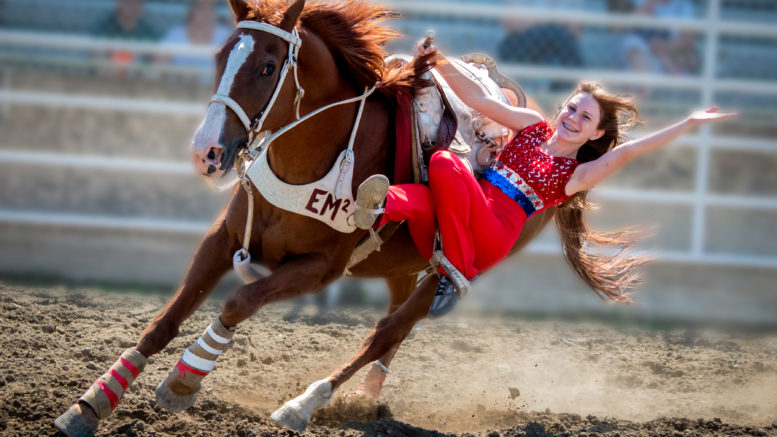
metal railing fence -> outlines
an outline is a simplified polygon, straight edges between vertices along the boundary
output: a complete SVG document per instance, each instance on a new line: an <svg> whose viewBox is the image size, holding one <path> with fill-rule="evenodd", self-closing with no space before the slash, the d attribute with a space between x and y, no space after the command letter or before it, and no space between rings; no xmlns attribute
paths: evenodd
<svg viewBox="0 0 777 437"><path fill-rule="evenodd" d="M694 32L701 36L701 67L698 75L676 76L654 73L638 73L603 69L500 63L501 69L519 81L533 79L575 81L585 78L594 78L608 85L623 85L699 92L700 100L692 105L710 106L721 94L771 96L777 100L777 80L758 80L723 77L720 73L720 45L722 39L732 37L777 39L777 27L767 23L728 18L722 12L724 0L709 0L700 17L683 19L659 19L628 14L609 14L602 11L565 11L527 8L517 9L498 4L395 0L383 2L409 17L452 17L458 20L502 20L514 18L541 22L591 26L623 26L636 29L658 29L667 31ZM701 264L777 268L777 255L710 252L707 248L708 216L710 208L747 210L756 213L777 211L777 197L725 195L710 191L711 152L721 150L777 154L777 144L769 137L717 136L711 127L703 127L696 135L684 137L677 142L696 151L694 185L692 192L609 188L598 189L595 196L600 199L666 205L680 205L693 208L690 247L685 251L661 251L658 256L668 261ZM80 109L197 116L203 113L204 102L161 102L157 100L106 96L64 94L12 89L7 79L0 93L0 106L6 109L17 105L82 108ZM119 50L146 55L184 54L211 57L214 48L97 39L70 35L0 30L0 47L24 50L44 49L48 50L95 51ZM138 220L116 217L101 217L8 210L0 207L0 222L36 224L42 226L83 227L88 226L158 232L202 233L208 224L195 222L176 222L148 219ZM140 161L115 157L49 154L18 150L0 150L0 163L88 168L109 168L122 172L159 172L165 174L183 174L186 163L158 161ZM529 249L541 253L558 253L558 248L538 244ZM181 72L195 74L202 70L183 68ZM95 62L89 59L79 59L76 63Z"/></svg>

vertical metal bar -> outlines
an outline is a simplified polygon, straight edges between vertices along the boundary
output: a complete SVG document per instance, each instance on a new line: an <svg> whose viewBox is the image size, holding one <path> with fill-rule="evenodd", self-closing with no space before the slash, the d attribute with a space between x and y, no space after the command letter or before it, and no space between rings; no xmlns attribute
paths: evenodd
<svg viewBox="0 0 777 437"><path fill-rule="evenodd" d="M710 145L712 138L711 126L707 125L701 128L698 136L695 190L695 200L692 227L691 254L693 258L701 259L704 255L706 244L707 205L707 198L709 187ZM704 54L703 83L701 103L704 108L711 106L714 101L719 39L720 0L709 0L708 5L705 45Z"/></svg>
<svg viewBox="0 0 777 437"><path fill-rule="evenodd" d="M12 80L12 70L10 66L6 66L6 67L2 69L2 85L4 91L11 91ZM10 103L5 101L0 104L0 117L5 118L10 115Z"/></svg>

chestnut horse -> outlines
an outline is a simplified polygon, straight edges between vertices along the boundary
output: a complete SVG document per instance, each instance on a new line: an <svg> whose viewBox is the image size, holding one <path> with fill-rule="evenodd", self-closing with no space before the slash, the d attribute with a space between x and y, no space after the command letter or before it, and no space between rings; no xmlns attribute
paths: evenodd
<svg viewBox="0 0 777 437"><path fill-rule="evenodd" d="M288 6L284 0L228 0L239 26L217 55L217 92L194 138L192 149L196 169L207 178L219 179L230 170L233 162L259 137L254 131L278 132L296 121L299 114L308 114L324 106L357 97L366 89L376 86L374 93L361 101L336 106L321 112L273 139L265 157L278 179L288 184L305 185L326 176L353 138L353 175L350 196L365 178L376 173L390 174L394 145L393 121L399 95L413 95L415 78L412 65L404 70L387 70L383 44L397 35L381 23L393 13L358 0L328 3L297 0ZM129 385L141 372L147 358L163 350L178 333L179 327L203 302L220 279L233 265L233 254L244 246L253 258L269 268L272 274L238 288L224 302L221 314L197 342L188 348L179 364L157 390L157 400L168 409L181 410L193 404L200 382L229 342L233 328L270 303L319 291L343 274L354 248L365 236L365 231L341 232L320 221L276 207L255 189L251 193L253 206L250 241L243 245L250 195L238 186L234 189L230 202L203 238L175 295L143 332L135 348L128 349L117 362L73 407L55 422L68 435L87 435L96 431L99 420L110 414ZM379 321L351 361L272 414L277 423L299 430L304 429L314 409L326 404L336 389L362 367L376 360L362 385L365 392L377 397L388 365L402 340L429 309L437 280L433 275L416 287L418 274L429 265L416 251L406 226L402 226L379 250L349 270L356 277L385 277L391 294L388 315ZM556 213L552 210L531 217L513 251L525 246Z"/></svg>

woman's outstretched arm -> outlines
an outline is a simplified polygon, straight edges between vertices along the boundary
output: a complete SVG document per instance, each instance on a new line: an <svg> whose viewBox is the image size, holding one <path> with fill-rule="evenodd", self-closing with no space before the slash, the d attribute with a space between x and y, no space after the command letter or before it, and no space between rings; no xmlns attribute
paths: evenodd
<svg viewBox="0 0 777 437"><path fill-rule="evenodd" d="M568 196L581 191L588 190L635 158L660 148L667 144L681 135L705 123L723 120L736 117L736 113L719 113L717 107L712 107L705 111L696 111L684 120L645 137L627 142L605 153L598 159L579 165L568 182L565 189Z"/></svg>
<svg viewBox="0 0 777 437"><path fill-rule="evenodd" d="M468 106L476 110L497 123L507 127L512 130L518 131L543 119L538 112L525 108L516 108L492 98L483 90L479 84L441 53L433 45L426 49L421 42L416 49L416 53L428 54L433 52L437 52L436 68L460 99Z"/></svg>

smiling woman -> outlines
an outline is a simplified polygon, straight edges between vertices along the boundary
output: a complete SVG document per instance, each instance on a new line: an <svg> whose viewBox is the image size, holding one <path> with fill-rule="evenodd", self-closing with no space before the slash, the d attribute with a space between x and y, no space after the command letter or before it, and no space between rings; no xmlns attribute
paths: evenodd
<svg viewBox="0 0 777 437"><path fill-rule="evenodd" d="M479 182L456 156L447 151L436 152L430 162L428 187L400 185L388 188L387 179L379 175L369 178L359 192L382 194L372 198L370 205L357 205L357 226L366 229L372 227L377 214L369 211L384 212L379 225L392 221L411 220L420 215L436 215L446 262L441 263L439 283L429 315L439 316L451 310L469 284L461 276L469 280L503 259L519 236L528 217L559 204L558 223L567 260L583 280L602 297L619 302L629 302L628 292L637 279L635 269L645 259L623 255L622 251L614 256L592 252L591 246L628 247L634 244L628 233L597 234L586 227L583 213L589 207L586 198L588 190L634 158L668 144L671 140L703 123L731 118L735 114L719 114L715 108L693 114L681 122L641 139L624 143L623 133L638 117L637 107L631 100L605 91L599 84L582 82L565 102L553 124L546 121L540 113L530 109L512 107L485 94L477 83L461 72L455 64L440 56L436 67L464 103L518 134L505 146L493 145L478 155L479 164L490 166ZM437 48L419 45L416 55L433 56ZM434 236L423 236L419 241L428 241Z"/></svg>

